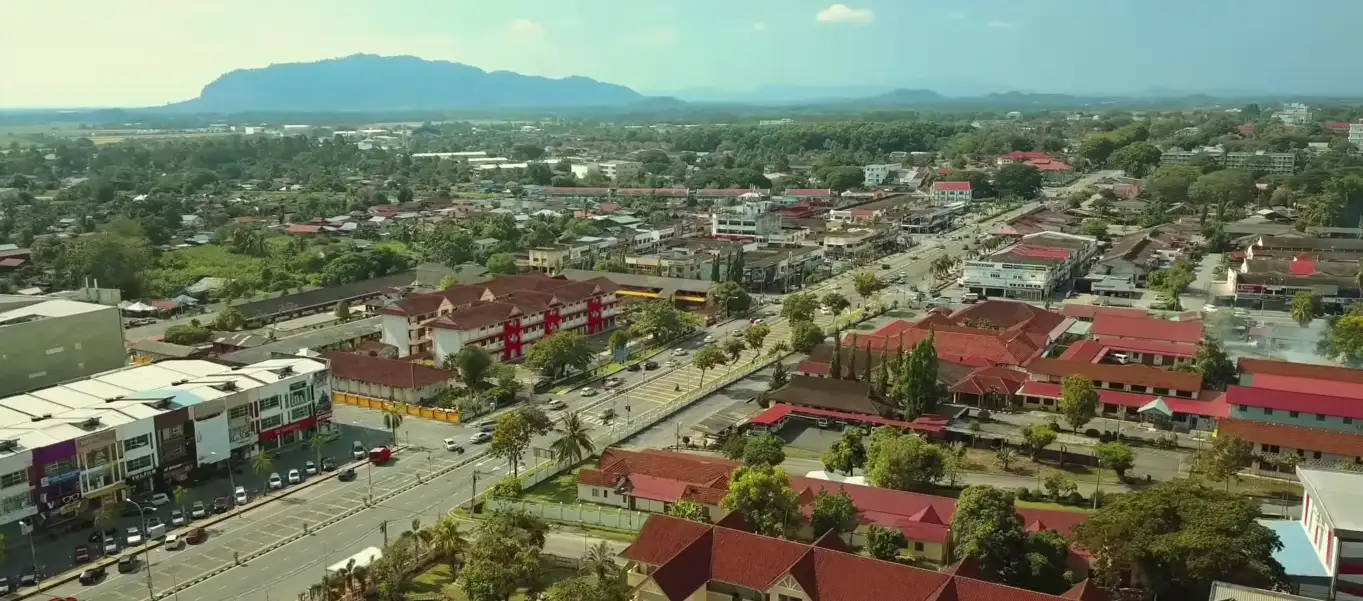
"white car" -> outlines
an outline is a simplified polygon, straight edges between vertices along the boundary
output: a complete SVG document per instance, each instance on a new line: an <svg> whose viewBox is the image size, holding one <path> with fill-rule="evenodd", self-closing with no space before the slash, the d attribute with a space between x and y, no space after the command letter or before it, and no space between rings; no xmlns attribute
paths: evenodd
<svg viewBox="0 0 1363 601"><path fill-rule="evenodd" d="M1218 311L1218 309L1215 305L1207 304L1202 307L1202 311L1210 313Z"/></svg>
<svg viewBox="0 0 1363 601"><path fill-rule="evenodd" d="M126 545L130 547L141 544L143 540L143 536L139 528L135 527L131 527L126 530Z"/></svg>
<svg viewBox="0 0 1363 601"><path fill-rule="evenodd" d="M487 432L476 432L470 439L470 444L480 444L489 442L492 438L492 434Z"/></svg>
<svg viewBox="0 0 1363 601"><path fill-rule="evenodd" d="M292 469L287 473L288 484L298 484L302 482L302 475L298 469Z"/></svg>
<svg viewBox="0 0 1363 601"><path fill-rule="evenodd" d="M456 440L452 438L446 438L442 441L444 448L448 451L459 451L463 448L458 444Z"/></svg>
<svg viewBox="0 0 1363 601"><path fill-rule="evenodd" d="M172 533L166 535L164 545L166 549L171 550L179 549L183 544L183 540L176 534Z"/></svg>
<svg viewBox="0 0 1363 601"><path fill-rule="evenodd" d="M305 463L304 473L309 476L318 474L317 464L310 460Z"/></svg>
<svg viewBox="0 0 1363 601"><path fill-rule="evenodd" d="M283 480L280 475L276 472L271 474L268 479L268 489L275 490L283 488Z"/></svg>
<svg viewBox="0 0 1363 601"><path fill-rule="evenodd" d="M552 399L547 403L546 407L550 410L562 410L567 407L566 403L560 399Z"/></svg>
<svg viewBox="0 0 1363 601"><path fill-rule="evenodd" d="M687 353L687 349L677 348L672 351L672 356L685 356Z"/></svg>
<svg viewBox="0 0 1363 601"><path fill-rule="evenodd" d="M604 383L605 388L614 388L619 386L623 384L623 380L617 377L613 377L607 379Z"/></svg>
<svg viewBox="0 0 1363 601"><path fill-rule="evenodd" d="M704 339L705 344L706 343L711 343L715 342L715 338L711 335L707 335Z"/></svg>
<svg viewBox="0 0 1363 601"><path fill-rule="evenodd" d="M237 486L234 491L233 496L235 504L239 506L248 503L249 499L245 487L241 486Z"/></svg>
<svg viewBox="0 0 1363 601"><path fill-rule="evenodd" d="M191 508L191 518L196 519L204 518L207 516L208 512L206 505L201 501L196 501Z"/></svg>
<svg viewBox="0 0 1363 601"><path fill-rule="evenodd" d="M664 367L671 368L675 368L679 364L675 361L673 360L669 360L664 363Z"/></svg>
<svg viewBox="0 0 1363 601"><path fill-rule="evenodd" d="M150 503L155 506L159 506L167 504L171 501L169 497L166 493L156 493L151 496Z"/></svg>
<svg viewBox="0 0 1363 601"><path fill-rule="evenodd" d="M597 391L592 388L583 388L580 392L581 397L591 397L596 395Z"/></svg>

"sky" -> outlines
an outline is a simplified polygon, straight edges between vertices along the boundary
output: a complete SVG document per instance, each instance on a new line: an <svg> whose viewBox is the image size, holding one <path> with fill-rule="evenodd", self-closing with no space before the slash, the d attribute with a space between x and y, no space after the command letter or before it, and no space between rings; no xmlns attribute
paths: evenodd
<svg viewBox="0 0 1363 601"><path fill-rule="evenodd" d="M1363 78L1358 77L1355 24L1363 20L1362 0L842 0L607 0L0 0L0 107L77 107L152 106L196 97L201 88L226 71L365 53L416 56L553 77L582 75L653 93L699 88L742 90L768 85L936 87L960 90L1125 94L1161 88L1201 92L1231 90L1307 95L1363 92Z"/></svg>

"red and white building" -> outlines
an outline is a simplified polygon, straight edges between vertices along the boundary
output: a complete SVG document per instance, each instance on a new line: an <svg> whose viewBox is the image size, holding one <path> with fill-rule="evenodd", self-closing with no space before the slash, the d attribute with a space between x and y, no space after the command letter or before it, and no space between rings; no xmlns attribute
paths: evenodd
<svg viewBox="0 0 1363 601"><path fill-rule="evenodd" d="M1050 160L1051 156L1043 152L1014 151L1001 156L997 160L997 165L1001 167L1008 164L1019 163L1027 163L1028 161L1043 160Z"/></svg>
<svg viewBox="0 0 1363 601"><path fill-rule="evenodd" d="M941 205L970 201L972 198L972 189L969 182L952 182L938 181L933 184L931 195L931 199L934 204Z"/></svg>
<svg viewBox="0 0 1363 601"><path fill-rule="evenodd" d="M467 346L483 347L495 358L506 361L523 358L531 345L540 338L560 331L574 331L587 335L596 334L615 327L620 311L615 284L605 278L576 281L540 274L498 276L485 283L453 286L438 292L411 295L400 302L381 311L382 341L397 348L400 356L427 354L433 359L446 357Z"/></svg>

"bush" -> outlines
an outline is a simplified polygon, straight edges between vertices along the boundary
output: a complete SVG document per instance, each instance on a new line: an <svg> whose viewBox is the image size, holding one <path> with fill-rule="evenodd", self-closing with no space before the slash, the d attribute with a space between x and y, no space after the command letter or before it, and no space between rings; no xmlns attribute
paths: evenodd
<svg viewBox="0 0 1363 601"><path fill-rule="evenodd" d="M1089 428L1084 431L1084 435L1091 438L1102 438L1103 433L1094 428Z"/></svg>
<svg viewBox="0 0 1363 601"><path fill-rule="evenodd" d="M1019 487L1016 492L1016 499L1024 501L1030 501L1032 497L1031 491L1026 487Z"/></svg>
<svg viewBox="0 0 1363 601"><path fill-rule="evenodd" d="M1076 506L1081 505L1086 501L1082 494L1076 491L1072 491L1067 495L1066 500L1067 504Z"/></svg>
<svg viewBox="0 0 1363 601"><path fill-rule="evenodd" d="M1093 503L1099 508L1103 507L1106 503L1107 495L1104 491L1099 490L1094 493L1092 499Z"/></svg>

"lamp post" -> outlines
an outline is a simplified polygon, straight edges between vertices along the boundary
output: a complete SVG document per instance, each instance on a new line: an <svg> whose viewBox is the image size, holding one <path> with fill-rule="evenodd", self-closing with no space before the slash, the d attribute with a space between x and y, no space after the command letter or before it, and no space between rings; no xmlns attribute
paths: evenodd
<svg viewBox="0 0 1363 601"><path fill-rule="evenodd" d="M144 556L146 563L147 582L149 598L153 599L157 598L154 592L151 570L150 551L151 547L150 542L147 538L149 535L146 525L146 520L142 505L131 499L125 499L125 502L132 504L138 511L142 526L141 527L143 536Z"/></svg>

